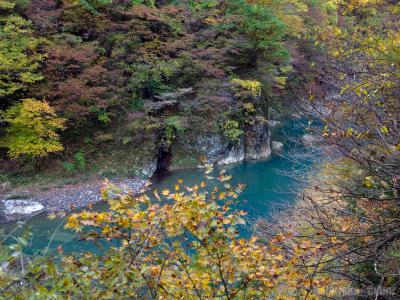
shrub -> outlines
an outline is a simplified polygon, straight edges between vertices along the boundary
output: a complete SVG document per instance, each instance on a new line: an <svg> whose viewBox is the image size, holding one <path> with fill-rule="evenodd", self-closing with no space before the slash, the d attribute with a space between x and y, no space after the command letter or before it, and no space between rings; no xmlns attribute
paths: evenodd
<svg viewBox="0 0 400 300"><path fill-rule="evenodd" d="M86 161L83 152L79 151L75 153L74 158L76 167L80 170L84 170L86 167Z"/></svg>
<svg viewBox="0 0 400 300"><path fill-rule="evenodd" d="M97 143L104 143L109 142L114 140L114 135L110 133L106 133L108 134L101 134L97 135L95 139Z"/></svg>
<svg viewBox="0 0 400 300"><path fill-rule="evenodd" d="M243 135L243 131L239 128L240 126L238 122L233 120L228 120L226 121L220 125L223 135L229 139L230 140L235 142L239 142L240 141L240 137Z"/></svg>
<svg viewBox="0 0 400 300"><path fill-rule="evenodd" d="M110 120L109 115L107 112L104 108L101 108L96 106L92 106L90 109L90 112L98 114L97 115L97 120L102 123L106 124L110 124L111 122L111 118Z"/></svg>
<svg viewBox="0 0 400 300"><path fill-rule="evenodd" d="M112 0L81 0L77 1L82 5L82 7L94 15L97 15L98 13L98 9L111 3L112 3Z"/></svg>
<svg viewBox="0 0 400 300"><path fill-rule="evenodd" d="M244 99L253 98L259 97L261 95L261 91L262 85L259 81L245 80L243 80L236 78L232 80L231 79L232 88L236 97L240 99Z"/></svg>
<svg viewBox="0 0 400 300"><path fill-rule="evenodd" d="M64 129L65 119L58 117L53 108L46 102L40 101L33 99L24 99L24 100L8 109L4 114L4 119L10 125L7 129L6 143L9 149L8 153L11 157L16 158L23 156L32 157L42 157L46 156L50 153L62 151L63 147L59 140L59 137L56 131Z"/></svg>
<svg viewBox="0 0 400 300"><path fill-rule="evenodd" d="M183 133L185 129L182 122L181 117L177 116L170 116L172 117L168 117L165 121L164 130L164 141L167 146L173 145L172 144L173 140L176 138L176 134Z"/></svg>
<svg viewBox="0 0 400 300"><path fill-rule="evenodd" d="M75 167L74 163L70 162L66 162L64 163L63 164L63 168L69 172L74 172L76 170Z"/></svg>
<svg viewBox="0 0 400 300"><path fill-rule="evenodd" d="M132 92L133 100L149 98L154 95L168 90L168 86L166 85L166 81L175 75L179 71L182 66L183 62L179 59L173 59L175 60L163 61L158 61L152 64L144 62L137 62L129 66L128 70L131 74L129 85Z"/></svg>
<svg viewBox="0 0 400 300"><path fill-rule="evenodd" d="M197 10L203 10L209 8L213 8L219 5L219 1L215 0L200 0L202 1L195 0L191 0L187 2L189 2L189 5L192 9Z"/></svg>
<svg viewBox="0 0 400 300"><path fill-rule="evenodd" d="M149 7L154 8L155 6L155 0L131 0L132 4L135 5L145 5Z"/></svg>
<svg viewBox="0 0 400 300"><path fill-rule="evenodd" d="M165 121L166 126L175 129L177 132L182 133L184 130L185 129L183 125L181 117L177 116L170 116L172 117L168 117Z"/></svg>

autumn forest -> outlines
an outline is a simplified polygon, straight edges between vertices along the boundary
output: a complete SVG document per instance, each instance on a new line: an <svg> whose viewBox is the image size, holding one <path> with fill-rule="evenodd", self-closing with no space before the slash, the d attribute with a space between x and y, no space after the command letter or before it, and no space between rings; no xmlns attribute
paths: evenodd
<svg viewBox="0 0 400 300"><path fill-rule="evenodd" d="M0 0L0 299L399 299L400 291L400 3L389 0ZM39 240L43 248L32 250L33 244Z"/></svg>

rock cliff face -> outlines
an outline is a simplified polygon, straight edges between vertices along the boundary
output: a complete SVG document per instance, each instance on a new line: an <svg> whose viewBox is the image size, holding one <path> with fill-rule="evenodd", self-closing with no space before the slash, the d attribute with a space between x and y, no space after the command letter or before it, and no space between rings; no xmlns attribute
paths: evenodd
<svg viewBox="0 0 400 300"><path fill-rule="evenodd" d="M245 160L260 160L269 158L271 154L270 137L268 126L264 121L247 127L241 139L237 142L230 141L220 134L218 133L206 133L199 135L194 135L190 137L187 137L180 141L178 147L184 149L184 152L194 156L202 156L206 158L209 163L221 165L235 163Z"/></svg>
<svg viewBox="0 0 400 300"><path fill-rule="evenodd" d="M162 133L156 134L153 139L154 148L149 145L145 148L152 153L143 158L140 163L142 177L151 177L155 172L159 171L191 167L197 167L202 164L201 160L206 159L208 163L219 165L231 164L246 160L260 160L269 158L272 154L269 127L277 126L276 122L270 123L262 116L262 112L258 109L253 111L251 116L241 121L240 128L243 132L238 141L229 140L222 131L218 129L219 119L214 115L200 115L186 116L185 122L186 128L181 132L174 131L176 135L171 145L165 146L162 141ZM200 102L202 96L195 95L193 88L179 90L173 93L168 93L158 97L156 104L168 104L168 108L160 106L152 110L155 115L163 113L169 109L182 110L185 105L189 106L196 102ZM232 93L230 84L218 85L215 91L208 91L216 100L221 102L221 106L225 105L225 109L230 110L232 107L239 111L243 109L241 105ZM198 101L193 101L192 97L199 97ZM256 103L260 99L256 98L252 100ZM218 114L223 116L223 109Z"/></svg>
<svg viewBox="0 0 400 300"><path fill-rule="evenodd" d="M253 125L248 128L245 133L245 159L252 160L257 160L266 159L270 157L271 153L270 138L270 134L267 123L260 121Z"/></svg>
<svg viewBox="0 0 400 300"><path fill-rule="evenodd" d="M243 142L241 142L237 144L229 144L227 150L224 154L224 157L218 161L218 164L222 165L235 163L238 162L243 161L245 156L245 150Z"/></svg>
<svg viewBox="0 0 400 300"><path fill-rule="evenodd" d="M208 134L203 136L199 136L196 140L193 145L193 150L198 153L205 156L209 163L222 164L228 164L238 162L244 160L244 145L242 141L238 142L233 142L229 141L222 136L216 133Z"/></svg>

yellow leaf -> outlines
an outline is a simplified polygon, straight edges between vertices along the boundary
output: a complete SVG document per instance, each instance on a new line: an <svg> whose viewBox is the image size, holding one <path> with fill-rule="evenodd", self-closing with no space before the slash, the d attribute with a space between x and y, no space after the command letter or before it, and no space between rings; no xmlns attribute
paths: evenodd
<svg viewBox="0 0 400 300"><path fill-rule="evenodd" d="M226 225L231 223L232 222L228 219L226 218L223 220L223 224Z"/></svg>
<svg viewBox="0 0 400 300"><path fill-rule="evenodd" d="M386 134L390 133L389 132L388 128L386 126L382 126L380 130L382 132L380 133Z"/></svg>
<svg viewBox="0 0 400 300"><path fill-rule="evenodd" d="M153 193L157 200L160 200L160 197L157 190L155 190L154 193Z"/></svg>
<svg viewBox="0 0 400 300"><path fill-rule="evenodd" d="M277 256L274 257L279 261L282 261L284 258L282 254L278 254Z"/></svg>

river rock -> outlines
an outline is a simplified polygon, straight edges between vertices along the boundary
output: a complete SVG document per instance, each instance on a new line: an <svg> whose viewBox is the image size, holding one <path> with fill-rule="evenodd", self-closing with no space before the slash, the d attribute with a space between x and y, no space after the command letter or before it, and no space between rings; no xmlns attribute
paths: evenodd
<svg viewBox="0 0 400 300"><path fill-rule="evenodd" d="M156 172L157 168L157 159L154 160L149 162L144 166L142 170L142 174L143 174L145 178L149 178L150 177Z"/></svg>
<svg viewBox="0 0 400 300"><path fill-rule="evenodd" d="M279 153L283 151L284 146L283 143L276 141L272 141L271 144L272 151L275 153Z"/></svg>
<svg viewBox="0 0 400 300"><path fill-rule="evenodd" d="M20 200L16 199L16 200L12 199L14 200L4 200L3 203L3 214L8 215L28 215L33 213L38 212L44 209L44 206L38 202L29 200Z"/></svg>

